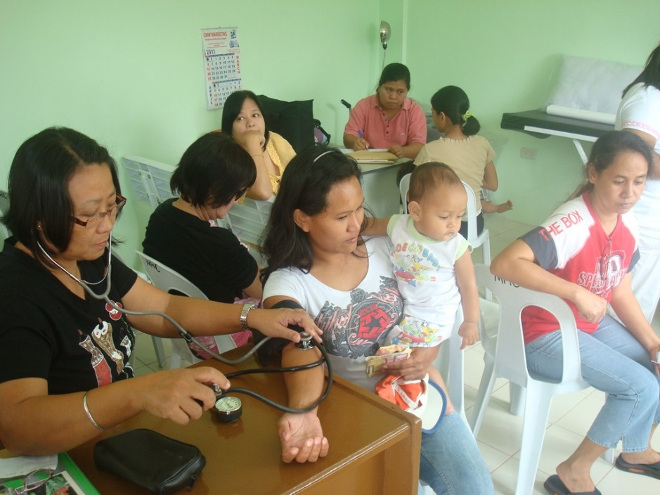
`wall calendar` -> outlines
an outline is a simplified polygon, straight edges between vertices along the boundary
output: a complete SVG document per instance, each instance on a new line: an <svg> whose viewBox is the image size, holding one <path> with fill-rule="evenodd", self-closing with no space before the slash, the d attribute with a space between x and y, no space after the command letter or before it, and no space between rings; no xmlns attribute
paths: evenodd
<svg viewBox="0 0 660 495"><path fill-rule="evenodd" d="M225 100L232 92L242 89L241 80L240 53L240 46L236 27L232 28L218 28L202 29L202 36L206 89L207 109L211 110L223 107Z"/></svg>

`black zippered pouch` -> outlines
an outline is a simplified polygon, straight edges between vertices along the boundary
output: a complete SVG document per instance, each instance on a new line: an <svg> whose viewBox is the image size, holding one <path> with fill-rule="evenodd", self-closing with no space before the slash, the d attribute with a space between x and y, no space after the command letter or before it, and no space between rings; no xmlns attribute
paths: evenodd
<svg viewBox="0 0 660 495"><path fill-rule="evenodd" d="M94 448L94 461L99 470L108 472L145 488L154 493L161 495L170 495L184 489L191 489L206 463L206 459L197 447L165 436L152 430L144 429L135 429L97 442Z"/></svg>

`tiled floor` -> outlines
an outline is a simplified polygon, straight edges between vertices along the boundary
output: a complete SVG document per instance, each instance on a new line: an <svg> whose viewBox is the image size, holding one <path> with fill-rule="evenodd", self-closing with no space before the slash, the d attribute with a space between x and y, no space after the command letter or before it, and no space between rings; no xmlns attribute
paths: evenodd
<svg viewBox="0 0 660 495"><path fill-rule="evenodd" d="M478 439L478 445L492 473L496 494L513 494L517 477L522 425L522 418L511 415L508 410L508 387L506 381L501 380L496 383L493 395L489 403ZM554 472L555 466L572 453L584 436L603 403L603 394L592 389L557 397L553 402L533 494L544 494L543 481ZM592 468L592 477L600 491L606 495L613 495L633 493L640 495L660 493L660 482L651 478L622 472L600 458ZM528 231L531 226L506 219L506 214L487 216L486 225L490 232L491 252L493 257L514 239ZM482 347L478 344L466 351L465 370L466 389L465 394L467 414L470 418L484 365ZM135 364L136 374L143 374L160 369L149 337L139 333ZM653 444L656 450L660 450L660 434L656 434ZM660 311L654 322L655 331L660 333ZM480 262L481 253L475 250L474 256L475 262ZM167 353L170 349L165 342Z"/></svg>

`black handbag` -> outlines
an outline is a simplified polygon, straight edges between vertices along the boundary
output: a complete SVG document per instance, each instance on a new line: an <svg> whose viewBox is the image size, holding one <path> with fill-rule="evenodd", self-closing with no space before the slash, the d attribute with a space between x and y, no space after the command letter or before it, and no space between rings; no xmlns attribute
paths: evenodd
<svg viewBox="0 0 660 495"><path fill-rule="evenodd" d="M149 429L135 429L97 442L94 448L94 461L99 470L111 473L145 488L154 493L162 495L171 495L183 489L191 489L206 463L206 459L197 447L168 437Z"/></svg>

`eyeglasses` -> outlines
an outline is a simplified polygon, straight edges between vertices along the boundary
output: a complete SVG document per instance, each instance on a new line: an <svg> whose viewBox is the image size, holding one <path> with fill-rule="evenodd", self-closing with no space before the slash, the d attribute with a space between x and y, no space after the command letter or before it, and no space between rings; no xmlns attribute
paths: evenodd
<svg viewBox="0 0 660 495"><path fill-rule="evenodd" d="M117 217L119 213L125 205L127 201L126 198L117 193L115 201L116 201L115 205L104 212L99 212L93 215L88 216L86 222L74 216L70 216L74 223L83 227L95 227L108 215L113 222Z"/></svg>
<svg viewBox="0 0 660 495"><path fill-rule="evenodd" d="M20 480L23 486L14 488L0 483L0 493L11 495L23 495L35 491L47 483L54 475L54 470L44 468L33 471Z"/></svg>

